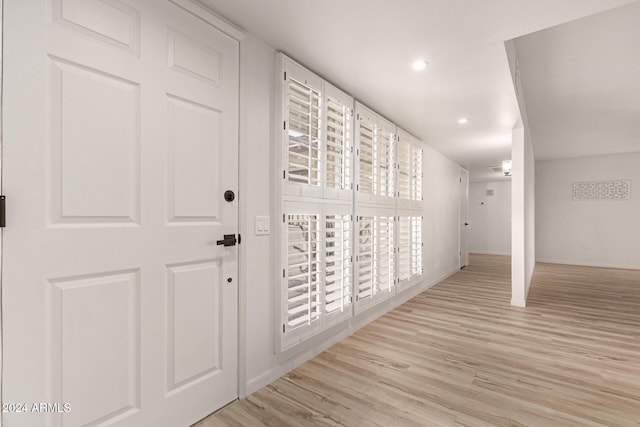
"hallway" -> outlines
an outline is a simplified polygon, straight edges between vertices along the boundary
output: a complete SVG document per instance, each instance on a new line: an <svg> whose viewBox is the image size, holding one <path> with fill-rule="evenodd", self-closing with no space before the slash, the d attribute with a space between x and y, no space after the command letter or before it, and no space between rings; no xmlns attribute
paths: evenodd
<svg viewBox="0 0 640 427"><path fill-rule="evenodd" d="M409 425L424 426L638 426L640 417L640 271L607 269L537 263L527 308L510 307L510 259L502 256L472 255L469 267L414 298L248 398L234 403L200 423L197 427L314 425L371 426Z"/></svg>

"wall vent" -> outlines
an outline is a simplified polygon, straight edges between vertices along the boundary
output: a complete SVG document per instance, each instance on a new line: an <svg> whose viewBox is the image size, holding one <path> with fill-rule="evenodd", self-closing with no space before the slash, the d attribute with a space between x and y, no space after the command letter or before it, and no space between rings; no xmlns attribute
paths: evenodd
<svg viewBox="0 0 640 427"><path fill-rule="evenodd" d="M573 201L588 200L627 200L631 198L631 180L619 180L617 181L605 181L579 182L573 183Z"/></svg>

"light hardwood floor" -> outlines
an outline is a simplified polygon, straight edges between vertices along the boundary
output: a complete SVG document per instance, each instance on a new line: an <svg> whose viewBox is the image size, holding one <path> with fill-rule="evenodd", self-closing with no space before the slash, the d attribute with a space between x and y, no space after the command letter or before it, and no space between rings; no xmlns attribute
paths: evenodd
<svg viewBox="0 0 640 427"><path fill-rule="evenodd" d="M270 385L201 422L197 427L242 426L399 426L404 425L427 426L640 426L640 271L537 264L526 309L510 307L510 266L508 257L473 255L469 267L409 301Z"/></svg>

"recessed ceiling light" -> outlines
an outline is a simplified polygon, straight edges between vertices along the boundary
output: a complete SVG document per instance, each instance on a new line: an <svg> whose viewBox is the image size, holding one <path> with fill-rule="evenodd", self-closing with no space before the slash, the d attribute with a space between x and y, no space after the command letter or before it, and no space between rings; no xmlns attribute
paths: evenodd
<svg viewBox="0 0 640 427"><path fill-rule="evenodd" d="M426 68L427 64L428 63L422 60L418 60L414 62L412 66L414 70L418 71L423 70Z"/></svg>
<svg viewBox="0 0 640 427"><path fill-rule="evenodd" d="M459 120L458 118L458 123L461 124L466 124L470 121L469 120L468 118L460 118Z"/></svg>

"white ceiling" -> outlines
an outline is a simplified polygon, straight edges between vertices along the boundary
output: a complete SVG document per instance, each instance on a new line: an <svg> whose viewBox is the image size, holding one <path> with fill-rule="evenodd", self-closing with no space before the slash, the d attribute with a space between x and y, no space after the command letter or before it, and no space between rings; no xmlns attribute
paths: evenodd
<svg viewBox="0 0 640 427"><path fill-rule="evenodd" d="M631 0L299 0L199 0L222 16L297 60L444 154L470 169L471 180L486 179L487 166L500 164L501 160L510 158L511 129L520 120L503 41L635 1ZM430 64L424 72L414 72L410 66L415 59L424 59ZM468 125L458 125L459 117L469 117Z"/></svg>
<svg viewBox="0 0 640 427"><path fill-rule="evenodd" d="M633 152L640 151L640 2L629 5L518 38L515 42L520 70L520 79L530 131L537 160Z"/></svg>

